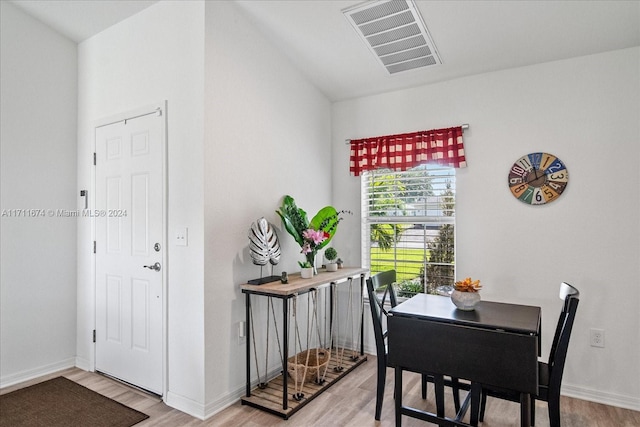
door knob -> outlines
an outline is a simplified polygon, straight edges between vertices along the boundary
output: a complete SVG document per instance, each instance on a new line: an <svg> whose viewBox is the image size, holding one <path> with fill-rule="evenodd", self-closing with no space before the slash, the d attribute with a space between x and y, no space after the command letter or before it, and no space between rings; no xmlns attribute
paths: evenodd
<svg viewBox="0 0 640 427"><path fill-rule="evenodd" d="M160 271L161 267L161 264L158 262L154 263L156 264L150 265L146 265L142 267L144 267L152 270L159 271Z"/></svg>

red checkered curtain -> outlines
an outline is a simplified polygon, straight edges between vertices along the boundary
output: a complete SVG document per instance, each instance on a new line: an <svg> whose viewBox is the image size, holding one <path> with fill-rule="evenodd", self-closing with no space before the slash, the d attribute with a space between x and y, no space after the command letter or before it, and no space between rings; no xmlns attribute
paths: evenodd
<svg viewBox="0 0 640 427"><path fill-rule="evenodd" d="M387 168L397 171L404 171L425 163L435 164L457 168L466 167L466 163L463 142L463 132L462 127L453 127L454 128L439 129L402 134L351 140L350 145L350 171L353 176L359 176L362 172L376 169Z"/></svg>

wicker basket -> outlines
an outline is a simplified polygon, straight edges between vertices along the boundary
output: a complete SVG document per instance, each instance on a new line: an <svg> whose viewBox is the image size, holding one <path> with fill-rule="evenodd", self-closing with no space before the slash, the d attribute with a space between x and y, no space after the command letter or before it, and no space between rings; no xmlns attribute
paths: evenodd
<svg viewBox="0 0 640 427"><path fill-rule="evenodd" d="M297 375L301 378L305 373L305 366L306 368L306 376L304 377L304 381L311 381L323 375L326 368L330 360L330 353L328 350L321 348L314 348L303 351L288 359L288 373L294 380L296 382L300 381ZM307 363L307 353L308 355L308 366Z"/></svg>

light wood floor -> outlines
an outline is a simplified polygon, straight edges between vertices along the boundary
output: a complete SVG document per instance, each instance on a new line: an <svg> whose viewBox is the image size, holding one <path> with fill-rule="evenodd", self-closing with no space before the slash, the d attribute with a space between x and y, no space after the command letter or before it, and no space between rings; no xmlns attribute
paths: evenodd
<svg viewBox="0 0 640 427"><path fill-rule="evenodd" d="M165 405L160 399L134 389L101 375L74 368L0 390L1 394L54 377L61 375L126 405L148 414L150 418L135 427L163 426L172 427L186 426L245 427L285 426L292 427L304 426L325 427L347 426L352 427L391 427L395 425L393 402L393 372L389 368L382 412L382 421L374 421L376 378L376 361L374 356L369 356L369 360L334 385L286 421L274 415L236 403L204 422ZM561 399L562 427L640 427L640 412L565 397ZM479 426L490 427L519 426L519 406L515 403L489 398L484 422ZM405 373L403 403L434 412L433 389L429 389L426 402L420 398L420 379L417 374ZM536 406L536 427L549 427L546 403L538 402ZM434 425L403 416L403 426L409 427ZM447 415L452 416L453 408L451 394L447 391Z"/></svg>

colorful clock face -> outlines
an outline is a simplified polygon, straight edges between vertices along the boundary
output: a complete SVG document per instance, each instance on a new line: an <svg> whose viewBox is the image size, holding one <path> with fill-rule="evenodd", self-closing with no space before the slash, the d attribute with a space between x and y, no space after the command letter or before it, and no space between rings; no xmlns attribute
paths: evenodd
<svg viewBox="0 0 640 427"><path fill-rule="evenodd" d="M563 193L568 183L568 172L566 167L560 159L553 155L548 153L539 152L525 155L516 161L512 166L509 172L508 181L512 195L524 203L532 205L542 205L554 201Z"/></svg>

